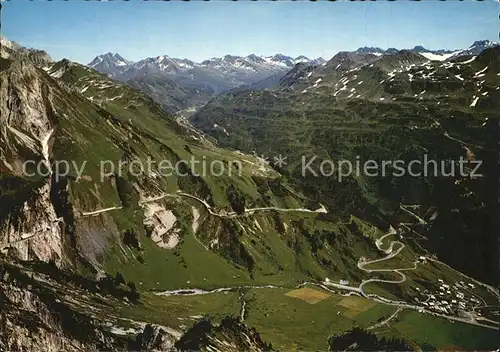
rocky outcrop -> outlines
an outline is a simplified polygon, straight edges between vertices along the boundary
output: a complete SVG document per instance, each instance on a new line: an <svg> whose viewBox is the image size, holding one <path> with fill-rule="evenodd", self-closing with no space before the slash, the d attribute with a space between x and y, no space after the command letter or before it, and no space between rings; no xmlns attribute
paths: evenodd
<svg viewBox="0 0 500 352"><path fill-rule="evenodd" d="M50 308L45 305L30 291L23 288L8 285L6 286L2 285L1 300L3 302L0 322L0 350L9 351L30 351L33 346L44 346L44 350L49 351L82 351L86 350L85 345L77 340L65 336L60 327L56 325L56 321L52 315Z"/></svg>
<svg viewBox="0 0 500 352"><path fill-rule="evenodd" d="M43 67L47 66L48 64L52 62L52 58L48 54L48 53L42 50L32 49L23 47L16 43L11 41L1 35L0 40L0 56L3 58L12 59L24 57L28 58L38 66Z"/></svg>
<svg viewBox="0 0 500 352"><path fill-rule="evenodd" d="M62 258L62 238L63 238L61 225L62 219L58 218L50 201L50 185L48 181L41 187L33 191L28 199L23 204L18 207L13 207L0 224L0 250L12 253L17 257L23 260L40 260L45 261L54 260L58 263Z"/></svg>
<svg viewBox="0 0 500 352"><path fill-rule="evenodd" d="M28 59L21 59L12 62L8 69L0 72L0 167L4 176L0 181L0 186L5 192L1 200L0 243L0 251L9 251L24 260L60 261L62 257L62 232L60 224L63 220L57 216L51 201L51 189L52 185L50 159L51 147L55 126L55 119L51 101L51 87L44 78L45 74ZM29 177L33 170L27 166L43 165L38 170L46 176ZM30 165L24 163L30 161Z"/></svg>
<svg viewBox="0 0 500 352"><path fill-rule="evenodd" d="M26 160L31 159L37 162L41 160L48 159L51 147L51 139L54 133L55 116L52 108L50 87L42 71L36 68L30 60L21 59L13 61L8 69L0 72L0 128L1 132L0 143L0 159L3 163L2 167L6 169L15 176L22 176L24 172L22 165Z"/></svg>
<svg viewBox="0 0 500 352"><path fill-rule="evenodd" d="M149 324L145 326L143 333L138 334L136 341L137 344L136 349L142 351L144 350L149 351L174 351L176 350L174 346L176 339L161 327Z"/></svg>
<svg viewBox="0 0 500 352"><path fill-rule="evenodd" d="M117 350L125 346L126 342L120 336L115 336L103 329L99 323L85 313L76 310L53 288L57 285L63 285L69 290L75 290L66 282L54 283L49 277L24 270L19 266L4 263L0 257L0 351L31 351L35 350L52 351L82 351Z"/></svg>

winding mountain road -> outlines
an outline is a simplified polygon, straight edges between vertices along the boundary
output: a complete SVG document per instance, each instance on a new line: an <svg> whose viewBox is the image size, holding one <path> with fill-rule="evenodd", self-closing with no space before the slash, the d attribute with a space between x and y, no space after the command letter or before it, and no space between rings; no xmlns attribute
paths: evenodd
<svg viewBox="0 0 500 352"><path fill-rule="evenodd" d="M338 293L328 288L331 287L348 291L352 294L356 294L379 303L398 307L395 313L383 321L369 328L373 329L386 324L396 317L399 312L404 309L410 309L451 320L483 327L491 329L499 329L491 325L482 324L477 320L483 320L489 322L487 318L478 319L469 313L467 318L460 317L438 313L416 305L413 305L403 301L396 301L374 294L369 294L364 291L364 286L370 283L379 282L393 284L400 284L406 281L406 276L403 271L416 270L418 261L415 261L412 267L406 268L382 268L370 269L365 267L371 264L378 263L389 260L399 255L406 245L398 240L390 241L386 248L383 245L383 240L387 237L397 234L397 231L391 226L388 232L375 241L376 248L387 255L382 258L371 260L360 258L357 265L359 269L368 273L379 272L393 272L401 277L397 280L390 280L375 278L363 280L358 287L330 282L319 283L307 282L302 284L310 284L319 287L328 291ZM202 199L196 196L179 191L175 194L165 194L149 199L144 199L139 201L139 205L152 202L155 202L167 197L178 197L180 196L193 199L202 204L209 214L219 217L232 218L249 215L262 211L300 212L315 213L326 213L327 211L322 205L320 209L314 210L306 209L302 208L292 209L273 207L264 207L247 209L241 214L235 212L221 213L213 211L212 206ZM160 296L183 295L202 295L235 290L242 288L283 288L278 286L268 285L261 286L248 286L226 287L219 288L207 291L200 289L182 289L169 291L157 292L155 294ZM121 207L111 207L104 209L82 213L83 216L93 216L106 212L121 209ZM486 287L489 291L500 297L495 288L468 277L479 285ZM407 209L401 208L414 216L422 225L425 221ZM426 257L426 260L437 262L444 265L447 265L435 259ZM32 237L19 240L21 241L28 240ZM242 307L242 315L244 315L244 307ZM396 250L393 247L398 246Z"/></svg>
<svg viewBox="0 0 500 352"><path fill-rule="evenodd" d="M327 209L322 205L318 210L312 210L304 208L290 208L268 207L251 208L247 209L242 213L232 212L223 213L219 212L215 212L210 204L208 204L205 200L193 195L179 191L175 194L165 194L150 199L146 199L139 201L139 205L143 204L157 201L167 197L175 197L180 196L196 200L204 206L204 207L211 215L219 217L228 218L232 218L244 216L251 215L255 214L256 212L267 211L290 212L320 213L327 213Z"/></svg>
<svg viewBox="0 0 500 352"><path fill-rule="evenodd" d="M407 268L385 269L366 269L365 266L375 263L379 263L395 257L405 248L405 244L398 241L391 241L387 248L382 248L382 242L385 237L396 234L395 229L391 226L390 231L374 242L379 250L388 255L379 259L367 261L362 257L358 263L359 269L369 273L376 272L394 272L402 277L398 280L388 280L376 278L365 280L357 287L329 282L316 286L324 287L324 285L330 286L350 291L358 294L366 298L383 304L395 306L401 309L405 308L410 309L451 320L497 330L498 328L491 325L481 324L478 320L489 321L486 319L476 318L470 313L467 314L469 318L463 318L455 316L438 313L416 305L412 305L402 301L396 301L385 298L375 294L368 294L364 292L363 287L367 284L377 282L399 284L406 281L406 276L402 271L416 270L418 261L415 261L413 267ZM498 297L498 292L492 287L473 279L474 282L487 288ZM442 263L427 256L425 260L429 260ZM394 245L399 245L398 249L394 252ZM396 316L389 317L392 319Z"/></svg>
<svg viewBox="0 0 500 352"><path fill-rule="evenodd" d="M107 212L115 210L119 210L123 208L122 206L117 206L119 207L114 206L112 207L110 207L93 211L89 212L81 212L82 216L93 216L101 214Z"/></svg>

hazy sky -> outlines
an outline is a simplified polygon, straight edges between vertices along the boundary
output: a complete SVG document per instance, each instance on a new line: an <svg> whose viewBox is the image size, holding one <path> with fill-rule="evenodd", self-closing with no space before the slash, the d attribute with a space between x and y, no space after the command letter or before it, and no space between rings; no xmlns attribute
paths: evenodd
<svg viewBox="0 0 500 352"><path fill-rule="evenodd" d="M366 2L242 2L216 1L206 2L157 2L137 0L125 1L91 2L76 0L51 2L42 0L32 2L17 0L2 3L2 34L22 45L46 50L56 61L64 57L83 63L89 63L96 55L107 52L118 52L127 59L135 61L150 56L164 55L201 61L208 58L228 54L245 56L249 54L268 55L279 53L294 56L302 55L329 58L340 50L353 50L362 46L372 46L406 48L421 45L432 49L439 48L451 49L468 47L473 41L483 39L498 40L498 17L500 3L493 1L479 2L475 1L467 2L425 0L421 2L388 1Z"/></svg>

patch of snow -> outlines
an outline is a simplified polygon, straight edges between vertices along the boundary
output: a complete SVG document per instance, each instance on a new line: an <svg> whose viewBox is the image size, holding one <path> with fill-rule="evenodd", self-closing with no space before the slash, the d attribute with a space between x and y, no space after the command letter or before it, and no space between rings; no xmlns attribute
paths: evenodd
<svg viewBox="0 0 500 352"><path fill-rule="evenodd" d="M479 97L475 97L475 98L470 105L470 107L475 107L479 99Z"/></svg>
<svg viewBox="0 0 500 352"><path fill-rule="evenodd" d="M429 52L422 52L420 54L430 60L439 61L443 61L454 55L454 53L441 54L437 54Z"/></svg>
<svg viewBox="0 0 500 352"><path fill-rule="evenodd" d="M137 328L129 328L127 329L115 326L112 326L111 329L111 333L117 335L123 336L128 335L137 335L143 329Z"/></svg>
<svg viewBox="0 0 500 352"><path fill-rule="evenodd" d="M254 223L260 231L263 231L257 219L254 219Z"/></svg>
<svg viewBox="0 0 500 352"><path fill-rule="evenodd" d="M486 66L485 68L475 73L475 76L479 75L487 70L489 66Z"/></svg>
<svg viewBox="0 0 500 352"><path fill-rule="evenodd" d="M65 71L62 67L60 69L54 72L50 73L50 76L56 78L60 78L64 75Z"/></svg>

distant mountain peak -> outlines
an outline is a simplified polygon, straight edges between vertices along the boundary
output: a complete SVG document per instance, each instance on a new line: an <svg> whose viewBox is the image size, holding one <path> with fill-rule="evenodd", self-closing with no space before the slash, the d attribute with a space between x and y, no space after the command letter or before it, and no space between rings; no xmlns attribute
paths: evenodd
<svg viewBox="0 0 500 352"><path fill-rule="evenodd" d="M261 57L257 56L258 55L252 53L252 54L249 55L245 58L255 60L257 59L261 59Z"/></svg>
<svg viewBox="0 0 500 352"><path fill-rule="evenodd" d="M461 56L474 55L478 55L483 51L489 48L494 47L499 45L499 43L494 41L488 40L479 40L474 42L473 43L473 44L466 49L455 52L450 58L450 59L454 59L459 57Z"/></svg>
<svg viewBox="0 0 500 352"><path fill-rule="evenodd" d="M312 60L307 57L303 55L300 55L293 59L295 63L305 63L313 61L314 60Z"/></svg>
<svg viewBox="0 0 500 352"><path fill-rule="evenodd" d="M233 61L239 58L237 56L233 56L233 55L228 54L224 56L223 59L223 60L228 61Z"/></svg>
<svg viewBox="0 0 500 352"><path fill-rule="evenodd" d="M420 45L416 46L412 49L412 51L417 52L427 52L431 51L429 50L424 47Z"/></svg>
<svg viewBox="0 0 500 352"><path fill-rule="evenodd" d="M128 65L133 62L127 60L117 53L113 53L110 52L96 56L93 61L88 64L88 66L94 67L94 66L98 65L103 62L107 62L108 64L113 65L123 66Z"/></svg>
<svg viewBox="0 0 500 352"><path fill-rule="evenodd" d="M434 50L429 49L421 45L417 45L410 49L399 49L391 47L385 50L378 47L369 47L367 46L358 48L354 53L359 54L391 55L400 53L401 51L405 51L407 56L409 52L410 52L422 55L428 59L431 60L443 61L465 55L476 55L488 48L499 44L490 40L477 40L469 48L461 50L438 49Z"/></svg>
<svg viewBox="0 0 500 352"><path fill-rule="evenodd" d="M361 47L356 50L355 53L364 54L383 54L384 52L384 50L378 47L368 47L364 46L366 47Z"/></svg>
<svg viewBox="0 0 500 352"><path fill-rule="evenodd" d="M87 66L96 69L96 70L107 74L114 77L117 73L122 71L134 63L124 58L118 53L107 52L107 53L99 55L92 60Z"/></svg>
<svg viewBox="0 0 500 352"><path fill-rule="evenodd" d="M288 56L286 56L280 53L278 53L272 56L272 57L276 59L286 59L290 57Z"/></svg>
<svg viewBox="0 0 500 352"><path fill-rule="evenodd" d="M171 58L167 55L160 55L161 56L157 56L155 59L156 62L162 62L166 60L168 60Z"/></svg>
<svg viewBox="0 0 500 352"><path fill-rule="evenodd" d="M475 41L469 48L476 47L484 46L485 47L491 47L499 45L499 43L494 41L488 40L477 40L479 41Z"/></svg>

